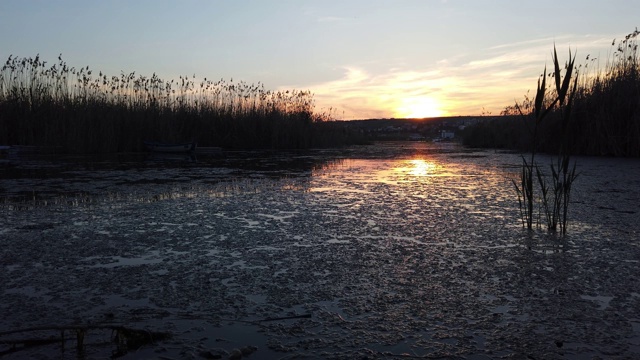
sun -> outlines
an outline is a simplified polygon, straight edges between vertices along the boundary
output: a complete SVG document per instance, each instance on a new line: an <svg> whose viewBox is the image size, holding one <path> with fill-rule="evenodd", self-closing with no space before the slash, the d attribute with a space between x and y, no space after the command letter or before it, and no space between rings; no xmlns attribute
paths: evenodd
<svg viewBox="0 0 640 360"><path fill-rule="evenodd" d="M425 96L423 97L403 98L401 105L396 108L396 118L423 118L444 116L444 114L438 101L431 97Z"/></svg>

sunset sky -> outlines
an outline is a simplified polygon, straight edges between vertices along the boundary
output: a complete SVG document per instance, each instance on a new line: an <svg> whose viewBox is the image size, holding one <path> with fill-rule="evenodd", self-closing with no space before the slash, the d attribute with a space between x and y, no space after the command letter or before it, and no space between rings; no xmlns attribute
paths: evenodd
<svg viewBox="0 0 640 360"><path fill-rule="evenodd" d="M0 8L0 56L3 62L8 56L33 57L38 54L52 65L60 53L70 66L88 66L111 75L134 72L145 75L157 74L165 80L176 79L181 75L240 80L250 83L262 82L268 90L288 89L309 90L314 93L317 112L332 109L338 119L425 117L430 116L496 114L535 87L538 76L549 62L555 42L561 59L567 59L569 48L578 53L577 63L582 64L587 55L601 59L601 68L612 50L611 42L624 36L640 25L640 1L634 0L540 0L536 1L424 0L327 0L307 1L303 0L163 1L156 0L70 1L1 0Z"/></svg>

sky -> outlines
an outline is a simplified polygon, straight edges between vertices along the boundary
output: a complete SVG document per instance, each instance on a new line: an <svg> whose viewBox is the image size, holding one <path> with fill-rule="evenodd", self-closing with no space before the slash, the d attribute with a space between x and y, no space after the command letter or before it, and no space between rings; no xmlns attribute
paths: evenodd
<svg viewBox="0 0 640 360"><path fill-rule="evenodd" d="M586 55L600 59L602 68L612 50L612 41L623 37L640 25L640 0L548 0L526 1L502 0L215 0L56 0L0 0L0 57L2 62L11 55L21 57L40 57L53 65L60 53L69 66L86 66L110 75L134 72L148 76L154 73L164 80L177 79L182 75L258 83L271 90L308 90L313 93L317 112L329 113L338 119L392 118L496 114L536 88L537 79L546 65L550 65L554 43L561 61L567 60L569 51L577 52L577 64L585 63Z"/></svg>

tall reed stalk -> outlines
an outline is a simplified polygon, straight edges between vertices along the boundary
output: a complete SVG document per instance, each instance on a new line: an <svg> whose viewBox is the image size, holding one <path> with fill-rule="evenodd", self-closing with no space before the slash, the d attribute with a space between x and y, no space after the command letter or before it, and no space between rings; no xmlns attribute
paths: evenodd
<svg viewBox="0 0 640 360"><path fill-rule="evenodd" d="M564 78L559 63L556 49L554 45L553 57L554 73L547 75L546 65L543 74L538 82L532 113L526 115L520 106L516 102L516 109L524 118L533 116L534 120L529 162L523 155L520 177L519 181L512 180L517 195L523 227L533 229L535 205L539 198L540 207L544 213L548 231L559 231L564 235L567 229L568 210L572 185L577 177L575 161L570 167L571 157L568 130L574 98L576 93L578 76L573 76L575 68L575 57L569 51L569 60L565 66ZM557 154L557 163L551 162L550 167L552 179L551 187L547 182L547 178L536 160L539 138L539 129L546 117L554 111L560 114L560 144ZM547 76L552 76L555 81L555 91L550 99L547 98L547 89L546 80ZM538 190L534 189L537 183Z"/></svg>

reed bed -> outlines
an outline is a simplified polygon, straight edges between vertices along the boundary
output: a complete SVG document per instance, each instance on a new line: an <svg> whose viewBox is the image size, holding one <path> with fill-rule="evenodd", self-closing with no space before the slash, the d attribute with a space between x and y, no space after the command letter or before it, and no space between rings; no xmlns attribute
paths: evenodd
<svg viewBox="0 0 640 360"><path fill-rule="evenodd" d="M133 73L109 76L86 67L69 67L60 55L57 62L50 66L38 56L34 58L21 58L10 56L0 71L0 144L41 146L73 153L105 153L141 151L145 140L171 142L196 141L202 146L217 146L227 148L285 148L296 149L327 145L340 145L342 129L326 124L331 116L327 113L315 113L312 92L296 90L267 91L262 84L205 79L198 82L194 76L180 76L178 80L165 81L154 74L149 77Z"/></svg>
<svg viewBox="0 0 640 360"><path fill-rule="evenodd" d="M578 81L570 117L568 121L566 131L562 129L563 118L559 104L553 106L544 123L539 124L536 150L548 153L556 153L564 140L569 152L576 155L603 155L633 157L640 157L640 85L640 59L638 55L638 37L640 33L637 29L621 39L613 41L611 50L606 59L599 59L587 55L583 64L577 65L575 70ZM462 139L467 146L507 148L528 151L534 146L532 136L536 123L534 114L535 102L526 94L523 100L505 108L500 119L468 128ZM543 75L550 79L547 84L552 84L555 74L551 72ZM553 96L548 96L545 108L550 107ZM557 95L553 87L549 85L549 93Z"/></svg>

